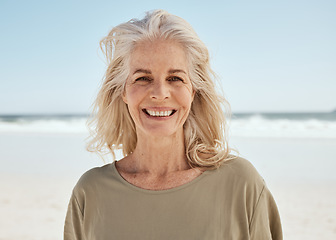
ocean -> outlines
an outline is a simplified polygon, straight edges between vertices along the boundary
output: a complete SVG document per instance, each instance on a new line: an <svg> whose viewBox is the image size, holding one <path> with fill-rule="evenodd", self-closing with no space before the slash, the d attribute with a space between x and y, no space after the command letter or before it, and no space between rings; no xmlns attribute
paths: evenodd
<svg viewBox="0 0 336 240"><path fill-rule="evenodd" d="M228 122L229 126L229 135L235 137L262 137L275 138L279 137L294 138L336 138L336 112L328 113L237 113L233 114ZM69 114L67 115L0 115L0 133L73 133L88 133L86 125L88 116L84 114L73 115Z"/></svg>

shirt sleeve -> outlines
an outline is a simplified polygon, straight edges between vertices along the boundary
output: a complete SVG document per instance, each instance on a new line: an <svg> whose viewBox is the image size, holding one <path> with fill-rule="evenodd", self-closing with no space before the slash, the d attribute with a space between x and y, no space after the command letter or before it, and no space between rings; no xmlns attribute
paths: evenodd
<svg viewBox="0 0 336 240"><path fill-rule="evenodd" d="M250 225L250 240L259 240L261 239L266 240L281 240L283 239L281 223L279 213L275 201L273 197L267 188L268 187L264 187L260 195L257 203L255 207L254 211Z"/></svg>
<svg viewBox="0 0 336 240"><path fill-rule="evenodd" d="M83 216L84 218L83 212L74 193L72 193L72 195L70 199L66 216L64 228L64 240L84 240L83 227Z"/></svg>

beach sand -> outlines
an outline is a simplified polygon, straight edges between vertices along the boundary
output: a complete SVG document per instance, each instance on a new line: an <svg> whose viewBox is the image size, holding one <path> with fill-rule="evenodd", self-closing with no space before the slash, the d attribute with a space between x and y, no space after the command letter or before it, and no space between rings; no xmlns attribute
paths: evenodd
<svg viewBox="0 0 336 240"><path fill-rule="evenodd" d="M72 189L82 173L93 167L105 164L99 157L85 151L84 134L38 134L0 133L0 161L1 165L0 174L0 239L52 240L62 239L65 214ZM247 138L233 137L231 142L234 147L239 150L241 156L250 160L264 178L278 205L283 225L284 239L291 240L336 239L336 177L334 173L336 156L336 140L324 139Z"/></svg>

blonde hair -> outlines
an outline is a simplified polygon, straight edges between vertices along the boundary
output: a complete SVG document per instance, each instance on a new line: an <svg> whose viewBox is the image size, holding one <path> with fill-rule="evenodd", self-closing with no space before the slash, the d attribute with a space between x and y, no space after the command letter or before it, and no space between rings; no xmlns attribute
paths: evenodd
<svg viewBox="0 0 336 240"><path fill-rule="evenodd" d="M121 149L124 156L131 154L135 149L137 142L137 138L135 125L122 98L126 80L129 74L129 69L128 65L131 54L136 44L142 41L160 39L174 40L182 45L186 51L189 64L189 75L196 94L192 103L190 113L184 125L186 155L190 166L197 167L216 168L224 161L230 159L230 150L226 137L226 120L223 107L229 108L227 101L220 95L216 93L214 81L215 77L210 67L208 50L187 21L163 10L156 10L148 13L142 20L132 19L113 28L106 37L101 40L100 47L106 57L108 65L101 88L95 102L92 117L90 122L92 139L88 146L88 150L103 153L107 150L112 153L114 160L116 151Z"/></svg>

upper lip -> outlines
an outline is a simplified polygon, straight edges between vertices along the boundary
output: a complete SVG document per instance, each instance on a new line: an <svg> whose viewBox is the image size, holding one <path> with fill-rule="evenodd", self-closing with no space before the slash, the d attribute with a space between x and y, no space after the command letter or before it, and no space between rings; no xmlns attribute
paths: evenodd
<svg viewBox="0 0 336 240"><path fill-rule="evenodd" d="M157 112L164 111L169 111L176 110L175 108L169 107L146 107L142 109L153 111L159 111Z"/></svg>

